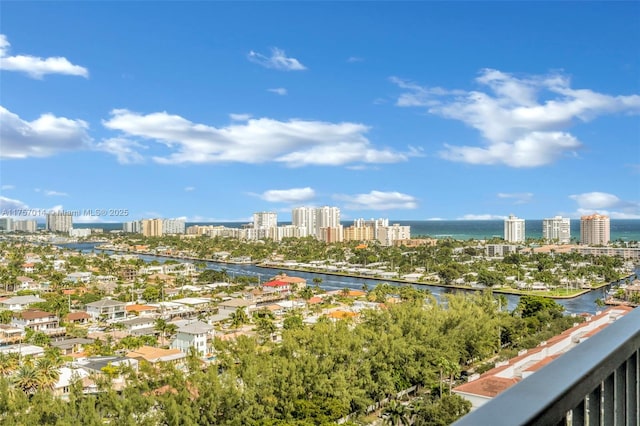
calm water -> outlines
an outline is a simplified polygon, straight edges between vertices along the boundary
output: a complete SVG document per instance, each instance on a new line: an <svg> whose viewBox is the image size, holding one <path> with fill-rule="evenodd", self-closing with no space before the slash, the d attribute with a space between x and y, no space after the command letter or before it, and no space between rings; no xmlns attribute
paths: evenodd
<svg viewBox="0 0 640 426"><path fill-rule="evenodd" d="M345 288L362 289L365 284L371 289L383 281L330 275L325 274L294 271L284 271L289 275L304 278L308 283L312 283L313 278L322 278L320 288L327 290L337 290ZM225 264L214 262L205 262L208 269L221 270L226 270L230 276L255 276L263 283L270 280L281 271L276 269L264 268L253 265L241 265ZM578 297L564 300L558 298L557 302L564 306L567 313L594 313L599 309L594 301L599 298L604 299L606 291L611 285L592 291ZM473 291L471 290L460 290L443 287L406 284L388 282L393 286L410 286L423 289L427 289L439 300L442 295L461 291ZM67 244L61 245L67 248L84 252L94 251L95 243L80 243L78 244ZM512 310L516 307L520 296L512 295L506 295L508 302L508 309ZM163 262L169 258L141 254L140 258L147 262L155 260ZM640 266L636 268L635 273L640 276Z"/></svg>
<svg viewBox="0 0 640 426"><path fill-rule="evenodd" d="M504 230L504 222L500 220L481 221L469 220L399 221L392 220L388 222L411 226L411 237L426 236L440 238L449 237L460 240L479 239L487 239L493 237L502 237ZM640 220L611 220L610 232L612 241L618 240L627 241L640 241ZM526 236L529 238L542 238L542 220L525 220ZM99 224L73 224L78 228L101 228L107 231L122 229L122 223L101 223ZM238 228L245 223L233 222L223 223L187 223L186 226L199 225L221 225L234 228ZM580 239L580 220L571 220L571 234L573 238ZM343 221L343 226L351 226L353 221ZM280 222L281 226L291 222Z"/></svg>

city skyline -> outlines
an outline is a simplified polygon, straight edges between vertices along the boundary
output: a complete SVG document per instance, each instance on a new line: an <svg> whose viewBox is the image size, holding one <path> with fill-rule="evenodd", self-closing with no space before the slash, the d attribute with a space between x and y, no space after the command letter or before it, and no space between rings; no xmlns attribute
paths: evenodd
<svg viewBox="0 0 640 426"><path fill-rule="evenodd" d="M95 212L74 217L74 223L124 222L154 217L183 218L188 222L251 222L253 211L277 212L280 221L290 221L295 206L339 206L342 221L386 217L395 220L503 220L511 214L523 219L572 218L597 213L616 219L640 219L640 139L639 43L639 2L484 3L432 2L371 3L365 11L359 3L153 3L76 3L9 2L3 5L0 38L0 210L67 211ZM45 215L18 217L43 221Z"/></svg>

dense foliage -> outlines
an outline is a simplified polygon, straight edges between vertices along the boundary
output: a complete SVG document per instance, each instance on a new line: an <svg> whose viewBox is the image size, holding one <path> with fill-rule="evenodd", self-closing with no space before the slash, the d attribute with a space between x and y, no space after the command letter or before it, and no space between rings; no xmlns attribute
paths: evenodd
<svg viewBox="0 0 640 426"><path fill-rule="evenodd" d="M0 379L0 423L7 425L29 424L84 425L102 424L104 419L118 425L211 425L300 425L329 424L349 414L364 414L368 407L413 385L431 391L415 400L403 415L410 416L416 424L448 424L469 410L468 404L455 396L447 397L442 378L450 378L448 389L462 370L472 369L476 363L493 356L503 347L515 350L540 340L571 325L576 319L561 316L555 303L529 301L511 313L500 310L500 305L490 293L480 295L450 295L443 305L434 300L407 296L403 303L391 304L384 309L364 311L359 322L322 320L311 326L298 325L284 328L280 343L242 336L233 342L216 341L217 364L204 368L195 357L190 357L186 369L179 371L170 366L159 369L143 364L137 372L108 372L127 375L128 386L121 393L114 391L107 381L100 381L101 392L95 395L83 395L79 382L72 386L68 402L58 402L44 386L40 386L36 375L27 392L20 387L15 374Z"/></svg>

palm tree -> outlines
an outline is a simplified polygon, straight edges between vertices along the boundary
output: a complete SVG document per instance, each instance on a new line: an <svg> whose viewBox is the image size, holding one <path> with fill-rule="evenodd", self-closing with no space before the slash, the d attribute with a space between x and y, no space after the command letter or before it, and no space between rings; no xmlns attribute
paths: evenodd
<svg viewBox="0 0 640 426"><path fill-rule="evenodd" d="M238 307L235 312L233 312L230 316L231 320L231 324L233 328L239 328L241 325L246 324L249 322L249 318L246 312L243 308L239 307Z"/></svg>
<svg viewBox="0 0 640 426"><path fill-rule="evenodd" d="M15 377L15 385L25 393L30 395L36 392L38 388L40 383L40 379L38 374L38 370L35 366L25 363L19 368Z"/></svg>
<svg viewBox="0 0 640 426"><path fill-rule="evenodd" d="M383 413L386 417L385 420L385 424L393 426L401 426L410 424L409 415L409 411L406 406L402 404L395 400L393 400L384 408Z"/></svg>
<svg viewBox="0 0 640 426"><path fill-rule="evenodd" d="M19 363L18 358L18 353L6 353L2 352L4 353L0 353L0 376L4 376L9 375L15 371L18 367Z"/></svg>
<svg viewBox="0 0 640 426"><path fill-rule="evenodd" d="M37 360L36 366L38 382L38 388L43 389L52 390L55 385L58 381L60 374L58 368L59 367L55 365L55 361L45 357Z"/></svg>

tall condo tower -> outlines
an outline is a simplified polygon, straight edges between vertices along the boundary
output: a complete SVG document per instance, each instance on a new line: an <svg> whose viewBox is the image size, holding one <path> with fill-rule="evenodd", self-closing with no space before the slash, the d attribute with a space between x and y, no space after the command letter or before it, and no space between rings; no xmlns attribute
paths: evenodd
<svg viewBox="0 0 640 426"><path fill-rule="evenodd" d="M561 216L554 216L556 217L543 219L542 228L542 234L544 239L550 242L557 242L561 244L566 244L570 243L571 237L570 222L570 218L564 218Z"/></svg>
<svg viewBox="0 0 640 426"><path fill-rule="evenodd" d="M253 225L254 229L268 229L277 227L277 213L273 212L257 212L253 214Z"/></svg>
<svg viewBox="0 0 640 426"><path fill-rule="evenodd" d="M46 215L46 225L45 229L52 232L61 232L68 233L72 226L72 219L73 215L70 213L58 212L54 212Z"/></svg>
<svg viewBox="0 0 640 426"><path fill-rule="evenodd" d="M601 215L596 213L596 214L581 217L581 222L580 227L581 237L580 242L584 245L605 245L609 243L610 239L610 218L605 215Z"/></svg>
<svg viewBox="0 0 640 426"><path fill-rule="evenodd" d="M525 220L518 218L514 215L510 215L504 222L504 239L509 242L525 242Z"/></svg>

